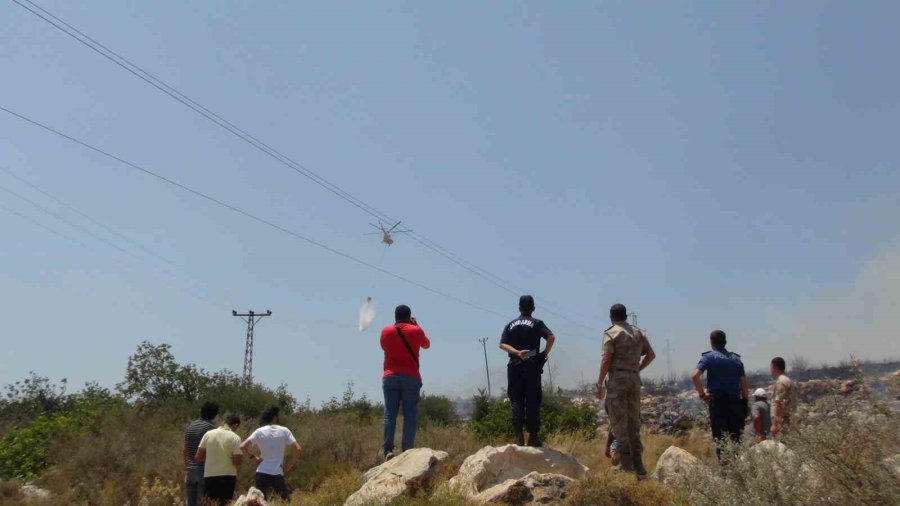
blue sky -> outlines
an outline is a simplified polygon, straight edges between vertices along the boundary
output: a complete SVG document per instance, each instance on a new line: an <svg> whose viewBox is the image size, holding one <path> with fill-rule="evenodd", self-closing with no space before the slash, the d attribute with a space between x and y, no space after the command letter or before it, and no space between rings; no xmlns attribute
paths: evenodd
<svg viewBox="0 0 900 506"><path fill-rule="evenodd" d="M693 368L712 328L724 328L750 368L764 367L772 355L806 355L814 361L899 355L900 249L900 150L896 141L900 108L896 3L791 2L655 4L535 3L191 2L45 2L42 6L314 171L462 257L534 293L537 299L596 331L538 311L558 337L556 380L564 385L595 377L608 305L621 300L638 314L659 353L670 340L675 371ZM402 236L387 252L368 233L370 217L230 135L12 3L0 10L0 93L2 105L350 254L489 309L481 312L371 271L170 187L1 113L0 164L177 265L179 271L62 208L0 170L0 186L29 197L143 258L128 256L0 190L0 204L80 241L75 243L1 210L5 242L0 250L0 302L8 315L0 361L0 383L10 383L33 370L41 374L112 385L122 377L127 357L141 340L171 343L178 358L212 370L242 368L243 326L230 309L274 311L257 329L255 377L271 385L284 381L297 396L318 401L339 393L350 380L360 392L379 397L381 356L376 329L390 322L394 304L409 303L435 344L422 358L426 391L467 394L484 381L479 337L490 336L489 356L495 385L503 383L504 354L494 347L505 320L515 317L516 298ZM366 295L375 298L379 316L367 333L356 331L357 309ZM666 373L665 354L661 352L649 375Z"/></svg>

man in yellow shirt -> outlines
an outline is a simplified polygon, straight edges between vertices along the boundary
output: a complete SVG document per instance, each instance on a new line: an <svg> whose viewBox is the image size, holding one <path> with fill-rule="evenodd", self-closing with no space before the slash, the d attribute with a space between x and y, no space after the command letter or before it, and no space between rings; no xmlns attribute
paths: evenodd
<svg viewBox="0 0 900 506"><path fill-rule="evenodd" d="M242 463L243 456L240 448L241 438L234 432L240 427L240 416L232 414L227 416L224 424L218 428L209 431L202 437L194 460L199 463L204 461L204 494L210 502L223 506L233 499L236 486L237 467Z"/></svg>

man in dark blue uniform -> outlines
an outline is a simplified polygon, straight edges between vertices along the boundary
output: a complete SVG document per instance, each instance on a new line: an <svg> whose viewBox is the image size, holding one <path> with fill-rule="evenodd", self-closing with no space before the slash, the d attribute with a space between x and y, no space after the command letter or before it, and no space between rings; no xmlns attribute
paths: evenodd
<svg viewBox="0 0 900 506"><path fill-rule="evenodd" d="M499 347L509 354L508 373L508 390L517 445L524 446L525 442L523 428L529 431L528 446L538 447L542 445L539 434L540 424L540 413L542 398L542 385L541 378L544 364L555 341L553 334L543 321L532 317L535 307L534 298L529 295L522 295L519 302L520 316L504 327ZM546 347L540 352L540 339L546 339Z"/></svg>
<svg viewBox="0 0 900 506"><path fill-rule="evenodd" d="M715 440L717 457L722 460L722 449L727 437L735 444L740 442L746 420L749 395L749 387L740 355L726 350L726 333L720 330L714 330L709 337L713 350L703 353L699 362L692 374L692 380L700 398L708 404L711 429ZM705 391L700 378L705 371L707 378L707 386Z"/></svg>

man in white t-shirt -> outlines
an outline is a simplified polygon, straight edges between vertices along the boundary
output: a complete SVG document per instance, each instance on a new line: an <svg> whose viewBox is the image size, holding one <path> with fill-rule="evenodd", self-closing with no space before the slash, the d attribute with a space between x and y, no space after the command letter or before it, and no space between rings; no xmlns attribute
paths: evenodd
<svg viewBox="0 0 900 506"><path fill-rule="evenodd" d="M226 417L221 427L208 431L203 435L194 458L195 462L204 463L204 494L208 501L223 506L232 500L236 486L237 466L242 463L242 453L240 449L241 439L235 432L240 427L240 417L233 414Z"/></svg>
<svg viewBox="0 0 900 506"><path fill-rule="evenodd" d="M292 470L301 456L301 448L288 428L278 425L279 407L271 407L262 414L260 422L261 427L256 430L240 446L241 451L252 458L258 465L255 477L255 487L263 492L269 498L272 491L284 499L289 499L290 495L285 482L284 473ZM285 452L289 446L293 449L289 464L283 467ZM251 444L259 450L260 456L252 455L250 450Z"/></svg>

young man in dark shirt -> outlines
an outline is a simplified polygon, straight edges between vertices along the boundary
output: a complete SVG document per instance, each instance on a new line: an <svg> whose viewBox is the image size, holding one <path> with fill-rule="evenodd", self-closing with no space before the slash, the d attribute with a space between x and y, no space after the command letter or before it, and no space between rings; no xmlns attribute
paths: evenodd
<svg viewBox="0 0 900 506"><path fill-rule="evenodd" d="M500 348L509 354L508 373L508 389L517 446L525 446L524 429L529 431L528 445L538 447L542 445L539 434L540 424L540 413L542 398L542 386L541 377L544 364L556 338L543 321L532 317L535 307L534 298L529 295L522 295L519 302L520 316L506 325L501 337ZM540 352L541 339L546 340L546 347Z"/></svg>
<svg viewBox="0 0 900 506"><path fill-rule="evenodd" d="M184 438L183 451L183 456L185 464L185 502L187 506L200 506L203 497L204 473L204 463L195 461L195 456L201 441L205 433L216 428L212 422L219 413L219 405L214 402L205 402L201 408L200 419L191 422L186 429Z"/></svg>

